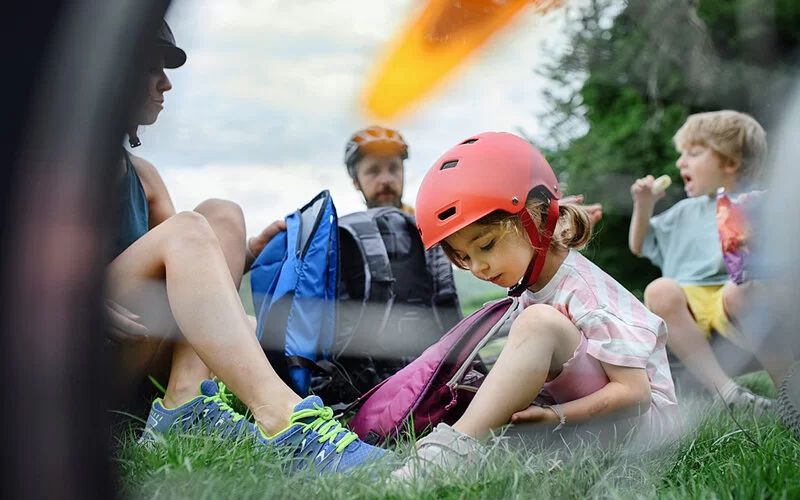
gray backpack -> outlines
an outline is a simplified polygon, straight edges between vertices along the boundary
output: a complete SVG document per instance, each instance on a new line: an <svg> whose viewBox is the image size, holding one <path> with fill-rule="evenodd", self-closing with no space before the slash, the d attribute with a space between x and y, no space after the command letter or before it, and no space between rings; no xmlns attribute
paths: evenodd
<svg viewBox="0 0 800 500"><path fill-rule="evenodd" d="M327 403L349 403L411 362L463 318L453 279L452 266L440 247L425 251L413 216L393 207L380 207L339 217L339 283L336 319L336 330L331 360L319 362L322 372L312 379L312 391L322 396Z"/></svg>

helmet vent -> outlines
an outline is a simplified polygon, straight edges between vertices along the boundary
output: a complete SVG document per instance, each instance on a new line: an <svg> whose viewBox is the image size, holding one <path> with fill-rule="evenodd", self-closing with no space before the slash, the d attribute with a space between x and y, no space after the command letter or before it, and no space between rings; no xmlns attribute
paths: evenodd
<svg viewBox="0 0 800 500"><path fill-rule="evenodd" d="M461 145L467 145L472 144L478 141L477 137L472 139L469 139L461 143Z"/></svg>
<svg viewBox="0 0 800 500"><path fill-rule="evenodd" d="M456 214L456 209L455 207L451 207L439 213L438 216L439 220L444 221Z"/></svg>
<svg viewBox="0 0 800 500"><path fill-rule="evenodd" d="M440 168L440 170L451 169L449 168L454 168L458 165L458 160L453 160L451 161L445 162Z"/></svg>

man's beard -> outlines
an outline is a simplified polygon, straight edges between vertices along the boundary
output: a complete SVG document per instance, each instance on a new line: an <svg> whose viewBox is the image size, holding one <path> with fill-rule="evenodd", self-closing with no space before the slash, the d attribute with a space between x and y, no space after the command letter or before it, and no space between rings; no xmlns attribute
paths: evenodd
<svg viewBox="0 0 800 500"><path fill-rule="evenodd" d="M401 194L395 196L397 197L390 201L372 200L366 200L367 207L370 208L384 207L389 206L393 206L397 208L401 208L402 204L401 200L402 196Z"/></svg>

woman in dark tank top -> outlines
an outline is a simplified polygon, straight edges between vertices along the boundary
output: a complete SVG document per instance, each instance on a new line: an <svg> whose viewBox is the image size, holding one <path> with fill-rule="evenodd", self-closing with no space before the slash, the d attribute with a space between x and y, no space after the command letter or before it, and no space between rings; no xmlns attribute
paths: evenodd
<svg viewBox="0 0 800 500"><path fill-rule="evenodd" d="M141 181L134 167L128 152L123 150L123 156L125 168L125 173L118 186L119 195L117 213L117 230L112 259L116 257L147 232L149 228L149 207L146 194Z"/></svg>
<svg viewBox="0 0 800 500"><path fill-rule="evenodd" d="M177 430L188 432L216 430L222 438L238 438L243 434L266 446L285 449L290 455L298 452L296 436L308 434L308 441L325 456L335 457L334 471L371 460L382 452L362 442L332 419L332 412L317 399L303 402L278 376L268 362L236 291L247 263L244 218L237 204L221 200L208 200L192 211L176 214L164 182L153 165L126 152L120 160L118 220L114 257L107 269L106 301L108 345L117 358L111 365L117 370L119 404L136 407L132 397L144 387L153 388L147 376L155 377L166 389L166 393L152 402L142 440L155 440L155 435ZM137 126L154 123L164 104L164 93L172 88L163 68L177 68L185 62L186 54L177 47L169 27L163 22L147 77L147 85L135 104L129 135L131 148L138 146ZM213 373L250 409L257 423L252 424L222 400L217 383L211 379ZM328 430L322 433L307 427L315 423Z"/></svg>
<svg viewBox="0 0 800 500"><path fill-rule="evenodd" d="M118 165L119 173L115 187L118 194L112 259L108 267L107 306L109 349L119 356L115 365L121 372L121 404L135 410L144 410L140 403L149 404L156 393L148 377L153 375L166 389L162 405L176 407L197 396L200 383L212 373L192 347L190 337L198 334L204 347L215 344L217 336L230 336L229 324L247 326L238 332L239 340L248 357L266 361L244 312L231 307L236 302L242 307L232 283L238 288L245 268L245 232L243 215L237 204L222 200L207 200L191 212L176 213L166 186L153 165L130 152L140 145L138 126L155 124L165 104L165 94L172 90L172 85L164 70L178 68L186 62L186 54L176 46L170 28L163 22L156 51L149 61L144 86L133 104L131 124L127 127L130 150L123 147ZM192 320L205 309L216 310L225 309L218 315L226 321L212 330ZM200 302L198 290L207 290L211 294ZM213 373L221 375L231 370L217 366ZM212 285L206 281L225 277L226 282ZM189 288L180 285L191 281L197 282Z"/></svg>

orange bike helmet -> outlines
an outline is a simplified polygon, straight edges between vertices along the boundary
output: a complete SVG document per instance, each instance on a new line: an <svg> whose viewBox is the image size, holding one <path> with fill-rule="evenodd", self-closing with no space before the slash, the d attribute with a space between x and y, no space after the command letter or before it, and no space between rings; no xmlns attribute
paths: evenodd
<svg viewBox="0 0 800 500"><path fill-rule="evenodd" d="M357 132L350 138L346 146L345 155L344 159L348 172L353 179L357 178L355 167L358 162L364 155L372 153L397 153L403 161L408 158L408 146L400 133L394 130L374 125Z"/></svg>
<svg viewBox="0 0 800 500"><path fill-rule="evenodd" d="M558 217L558 200L562 195L555 173L540 152L526 140L509 133L486 132L466 139L441 156L426 174L418 191L416 202L416 222L426 250L474 222L495 211L500 210L519 216L534 247L534 254L523 280L508 293L518 295L538 279ZM542 235L525 207L526 200L532 191L551 203Z"/></svg>

